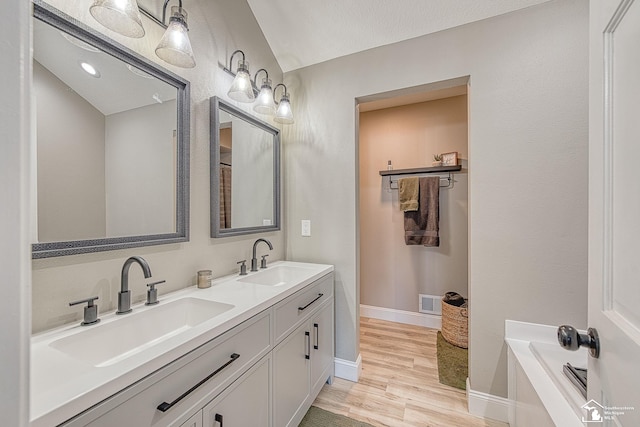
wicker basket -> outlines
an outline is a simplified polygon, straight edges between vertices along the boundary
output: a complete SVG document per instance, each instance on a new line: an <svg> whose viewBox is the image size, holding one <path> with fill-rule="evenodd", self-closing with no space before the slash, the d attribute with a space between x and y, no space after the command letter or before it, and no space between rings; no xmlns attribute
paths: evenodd
<svg viewBox="0 0 640 427"><path fill-rule="evenodd" d="M441 332L446 341L456 346L463 348L468 348L468 303L465 302L461 307L452 305L442 301L442 325Z"/></svg>

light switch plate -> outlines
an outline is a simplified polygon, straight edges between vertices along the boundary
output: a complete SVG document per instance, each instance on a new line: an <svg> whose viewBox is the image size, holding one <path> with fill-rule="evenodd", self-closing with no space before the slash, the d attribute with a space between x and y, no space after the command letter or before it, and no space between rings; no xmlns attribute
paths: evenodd
<svg viewBox="0 0 640 427"><path fill-rule="evenodd" d="M307 237L311 236L311 221L309 220L301 220L301 235Z"/></svg>

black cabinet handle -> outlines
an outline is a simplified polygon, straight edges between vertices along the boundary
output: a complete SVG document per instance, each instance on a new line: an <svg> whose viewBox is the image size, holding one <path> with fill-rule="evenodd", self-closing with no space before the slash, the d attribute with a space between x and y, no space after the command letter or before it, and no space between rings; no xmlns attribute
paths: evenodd
<svg viewBox="0 0 640 427"><path fill-rule="evenodd" d="M223 427L223 416L220 414L216 413L214 418L215 422L218 422L220 427Z"/></svg>
<svg viewBox="0 0 640 427"><path fill-rule="evenodd" d="M306 305L302 307L298 307L298 310L301 311L305 310L307 308L318 300L323 296L323 293L319 293L318 296Z"/></svg>
<svg viewBox="0 0 640 427"><path fill-rule="evenodd" d="M319 325L318 323L314 323L315 335L315 340L314 349L318 350L319 348Z"/></svg>
<svg viewBox="0 0 640 427"><path fill-rule="evenodd" d="M198 388L220 372L239 358L241 355L234 353L230 355L230 360L228 361L213 372L194 386L170 403L164 402L159 405L157 409L162 412L166 412L183 399Z"/></svg>
<svg viewBox="0 0 640 427"><path fill-rule="evenodd" d="M310 341L311 341L309 332L305 331L305 337L307 349L305 356L305 359L310 359Z"/></svg>

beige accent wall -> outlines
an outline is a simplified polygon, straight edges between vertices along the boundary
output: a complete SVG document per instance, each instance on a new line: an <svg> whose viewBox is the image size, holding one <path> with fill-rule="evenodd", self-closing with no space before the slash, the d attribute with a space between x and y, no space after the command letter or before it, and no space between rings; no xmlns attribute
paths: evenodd
<svg viewBox="0 0 640 427"><path fill-rule="evenodd" d="M32 262L33 285L32 300L33 331L37 332L68 323L79 322L82 317L82 307L68 307L69 301L96 295L100 298L97 302L101 314L115 311L122 264L131 255L141 255L148 261L155 280L167 279L159 288L160 300L163 294L195 284L196 271L211 268L215 277L233 273L237 268L236 261L251 258L252 245L257 237L268 238L275 247L268 258L270 262L284 258L285 248L284 231L215 239L210 238L209 193L209 98L215 95L225 98L232 78L218 67L218 63L228 63L229 56L235 49L243 49L251 65L251 72L263 67L267 68L274 81L281 81L281 71L246 1L224 0L190 0L184 4L189 14L189 34L197 64L194 69L182 69L171 66L156 57L154 50L164 31L161 27L142 17L147 35L139 40L123 37L104 28L90 16L87 3L70 0L50 0L53 6L177 74L191 81L190 210L190 241L185 243L36 260ZM139 268L133 267L130 273L130 286L135 301L143 301L146 295L146 282ZM231 103L251 113L251 106L226 99ZM263 245L258 251L259 255L269 252Z"/></svg>
<svg viewBox="0 0 640 427"><path fill-rule="evenodd" d="M467 297L468 292L467 207L468 180L467 168L467 95L360 113L359 124L359 148L360 276L360 304L414 312L419 310L418 294L441 295L448 291L455 291ZM404 213L399 209L398 190L389 189L390 178L380 176L379 171L387 169L387 161L391 159L394 169L413 168L431 166L434 154L458 151L459 162L465 166L464 170L453 175L455 181L453 187L440 189L440 247L407 246L404 241ZM443 179L448 174L439 174Z"/></svg>
<svg viewBox="0 0 640 427"><path fill-rule="evenodd" d="M37 184L38 242L48 242L100 238L106 236L105 195L105 116L38 62L33 62L33 84L35 99L37 130Z"/></svg>
<svg viewBox="0 0 640 427"><path fill-rule="evenodd" d="M510 319L555 325L565 323L586 328L588 153L588 2L577 0L555 0L533 7L414 39L369 50L287 73L285 82L291 92L296 124L285 132L285 174L287 237L287 258L336 264L336 356L354 362L358 356L359 286L358 159L356 102L358 98L470 75L469 100L469 230L470 362L471 389L500 396L507 395L507 372L504 321ZM312 219L312 237L300 237L300 219Z"/></svg>

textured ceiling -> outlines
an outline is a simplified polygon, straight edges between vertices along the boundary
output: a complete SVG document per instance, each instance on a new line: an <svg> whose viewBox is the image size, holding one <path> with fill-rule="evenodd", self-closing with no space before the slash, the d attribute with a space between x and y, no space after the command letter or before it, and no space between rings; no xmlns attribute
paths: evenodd
<svg viewBox="0 0 640 427"><path fill-rule="evenodd" d="M308 0L247 0L284 73L285 72L368 49L412 38L495 16L542 3L550 0L326 0L312 2Z"/></svg>

